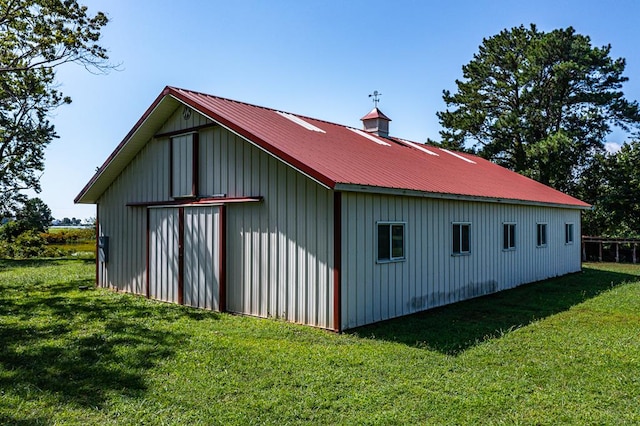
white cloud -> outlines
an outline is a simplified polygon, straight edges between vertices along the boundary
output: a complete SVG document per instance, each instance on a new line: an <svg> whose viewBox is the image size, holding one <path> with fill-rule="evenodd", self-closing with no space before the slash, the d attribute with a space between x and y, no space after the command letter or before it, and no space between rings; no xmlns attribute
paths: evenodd
<svg viewBox="0 0 640 426"><path fill-rule="evenodd" d="M604 145L605 150L609 153L612 154L616 153L617 152L621 149L621 144L613 142L606 142Z"/></svg>

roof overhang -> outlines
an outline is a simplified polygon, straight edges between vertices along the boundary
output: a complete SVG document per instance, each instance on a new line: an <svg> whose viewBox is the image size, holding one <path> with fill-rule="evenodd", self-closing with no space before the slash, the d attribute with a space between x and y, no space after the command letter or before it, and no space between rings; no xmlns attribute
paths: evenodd
<svg viewBox="0 0 640 426"><path fill-rule="evenodd" d="M147 110L104 163L81 191L75 199L74 203L92 204L96 203L100 197L109 186L155 134L181 103L176 99L168 95L169 91L165 89Z"/></svg>
<svg viewBox="0 0 640 426"><path fill-rule="evenodd" d="M548 207L572 209L587 210L591 210L593 206L587 205L580 205L562 204L503 198L498 198L486 197L458 194L427 192L397 188L393 188L369 186L354 184L337 183L334 189L337 191L347 192L370 193L384 195L407 196L425 198L476 202L506 204Z"/></svg>

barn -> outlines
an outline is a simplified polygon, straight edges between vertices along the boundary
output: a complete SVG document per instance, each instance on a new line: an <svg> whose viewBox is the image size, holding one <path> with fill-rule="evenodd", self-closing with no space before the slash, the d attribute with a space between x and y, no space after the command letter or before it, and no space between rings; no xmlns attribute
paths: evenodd
<svg viewBox="0 0 640 426"><path fill-rule="evenodd" d="M99 254L96 261L96 285L199 308L285 320L340 331L581 270L580 230L582 210L590 208L588 204L473 155L416 143L388 135L390 120L377 107L362 118L363 127L359 129L183 89L166 87L76 197L75 202L96 204Z"/></svg>

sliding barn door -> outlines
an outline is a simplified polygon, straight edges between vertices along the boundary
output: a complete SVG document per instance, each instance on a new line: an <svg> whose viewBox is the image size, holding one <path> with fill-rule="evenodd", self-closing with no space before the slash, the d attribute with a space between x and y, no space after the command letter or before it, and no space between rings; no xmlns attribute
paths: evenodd
<svg viewBox="0 0 640 426"><path fill-rule="evenodd" d="M149 298L170 302L179 303L179 208L155 208L149 210Z"/></svg>
<svg viewBox="0 0 640 426"><path fill-rule="evenodd" d="M219 282L220 276L220 207L189 207L184 209L184 305L215 310L220 310L219 296L220 292Z"/></svg>
<svg viewBox="0 0 640 426"><path fill-rule="evenodd" d="M161 208L149 208L149 298L213 310L221 310L220 299L220 206L204 206L203 207Z"/></svg>

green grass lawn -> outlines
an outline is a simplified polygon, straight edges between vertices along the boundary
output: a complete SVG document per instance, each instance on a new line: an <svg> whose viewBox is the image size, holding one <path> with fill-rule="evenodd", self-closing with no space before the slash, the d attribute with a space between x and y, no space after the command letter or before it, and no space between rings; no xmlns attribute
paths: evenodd
<svg viewBox="0 0 640 426"><path fill-rule="evenodd" d="M640 424L640 265L587 264L584 272L354 330L342 335L283 322L208 312L160 303L129 295L93 288L94 264L80 260L39 260L31 261L0 261L0 424L182 424L187 425L236 424Z"/></svg>

